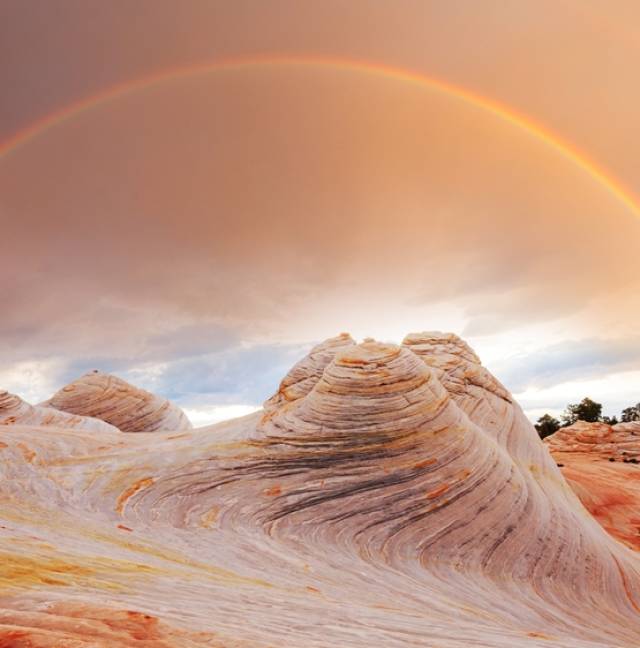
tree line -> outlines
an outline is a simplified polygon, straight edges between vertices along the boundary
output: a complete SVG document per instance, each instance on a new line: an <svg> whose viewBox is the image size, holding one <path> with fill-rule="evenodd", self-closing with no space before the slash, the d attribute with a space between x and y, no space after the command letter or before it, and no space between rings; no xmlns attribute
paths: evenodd
<svg viewBox="0 0 640 648"><path fill-rule="evenodd" d="M596 402L586 396L580 403L573 404L569 404L562 415L559 420L549 414L545 414L538 419L535 426L541 439L542 439L556 432L560 428L569 426L580 420L588 422L602 422L610 425L614 425L620 422L627 422L640 421L640 402L635 405L623 409L619 420L616 416L610 417L602 415L602 404Z"/></svg>

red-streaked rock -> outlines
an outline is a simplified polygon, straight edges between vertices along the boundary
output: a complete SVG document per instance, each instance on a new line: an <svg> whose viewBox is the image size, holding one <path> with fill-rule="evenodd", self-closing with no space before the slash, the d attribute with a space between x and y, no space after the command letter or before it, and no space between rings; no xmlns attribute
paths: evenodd
<svg viewBox="0 0 640 648"><path fill-rule="evenodd" d="M215 638L214 634L191 632L173 627L152 615L134 610L119 609L108 606L101 607L87 603L70 602L66 601L24 609L19 602L8 601L5 608L0 602L0 648L129 648L133 646L148 648L232 648L237 643Z"/></svg>
<svg viewBox="0 0 640 648"><path fill-rule="evenodd" d="M636 551L640 551L640 466L619 461L611 462L590 454L553 452L553 456L561 466L564 477L587 509L611 535Z"/></svg>

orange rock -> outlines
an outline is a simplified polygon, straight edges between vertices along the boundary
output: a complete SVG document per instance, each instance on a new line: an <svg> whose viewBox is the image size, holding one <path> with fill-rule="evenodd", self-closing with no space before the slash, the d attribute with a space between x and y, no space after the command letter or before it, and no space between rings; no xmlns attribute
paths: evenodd
<svg viewBox="0 0 640 648"><path fill-rule="evenodd" d="M139 491L152 485L155 481L153 477L146 477L139 480L134 483L124 491L121 494L118 498L116 504L116 513L122 514L129 499Z"/></svg>
<svg viewBox="0 0 640 648"><path fill-rule="evenodd" d="M449 484L443 484L438 487L426 493L425 496L426 499L433 499L438 497L448 491L450 487Z"/></svg>

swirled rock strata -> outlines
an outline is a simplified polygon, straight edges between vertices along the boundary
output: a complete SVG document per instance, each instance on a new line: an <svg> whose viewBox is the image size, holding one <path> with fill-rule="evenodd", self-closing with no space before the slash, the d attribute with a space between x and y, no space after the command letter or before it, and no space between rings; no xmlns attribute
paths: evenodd
<svg viewBox="0 0 640 648"><path fill-rule="evenodd" d="M42 427L7 426L0 449L0 641L22 632L24 645L108 645L107 640L158 647L190 645L296 648L303 646L465 648L639 646L640 642L640 555L614 539L586 510L513 398L460 339L446 334L410 335L402 346L340 337L320 346L294 367L262 412L199 430L156 432L151 445L148 436L66 429L54 434Z"/></svg>
<svg viewBox="0 0 640 648"><path fill-rule="evenodd" d="M162 430L177 431L191 429L191 424L185 414L179 407L167 400L149 392L134 386L115 376L97 371L92 371L62 388L49 400L44 405L68 413L100 419L116 427L123 432L156 432Z"/></svg>
<svg viewBox="0 0 640 648"><path fill-rule="evenodd" d="M14 425L47 426L66 428L74 428L98 432L111 432L118 431L113 426L99 419L67 413L48 407L34 406L23 400L18 396L5 391L0 391L0 425Z"/></svg>
<svg viewBox="0 0 640 648"><path fill-rule="evenodd" d="M342 333L336 337L330 338L312 348L308 355L294 365L281 382L278 390L264 405L266 410L273 409L285 403L293 401L306 395L321 377L325 369L339 351L347 347L355 345L353 338L347 333Z"/></svg>

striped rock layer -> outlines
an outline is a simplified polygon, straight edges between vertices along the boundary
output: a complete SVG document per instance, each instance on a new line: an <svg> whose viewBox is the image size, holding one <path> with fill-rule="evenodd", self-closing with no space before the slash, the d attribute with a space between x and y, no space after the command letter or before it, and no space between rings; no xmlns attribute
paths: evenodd
<svg viewBox="0 0 640 648"><path fill-rule="evenodd" d="M97 371L93 371L65 386L43 405L63 412L100 419L116 427L123 432L156 432L162 430L186 430L192 427L187 417L179 407L165 399L132 385L117 377Z"/></svg>
<svg viewBox="0 0 640 648"><path fill-rule="evenodd" d="M322 376L325 369L339 351L356 344L353 339L348 333L342 333L315 346L307 356L294 365L281 382L277 393L264 403L265 410L271 410L285 403L290 402L307 395Z"/></svg>
<svg viewBox="0 0 640 648"><path fill-rule="evenodd" d="M67 413L49 407L33 406L17 396L6 391L0 391L0 426L15 425L48 426L79 429L97 432L113 432L117 431L115 427L99 419Z"/></svg>
<svg viewBox="0 0 640 648"><path fill-rule="evenodd" d="M640 552L640 422L621 423L613 426L602 423L591 423L580 421L573 425L562 429L544 440L568 482L584 505L609 533L628 546Z"/></svg>
<svg viewBox="0 0 640 648"><path fill-rule="evenodd" d="M517 404L462 341L451 335L424 333L408 336L402 346L334 338L295 366L263 412L203 429L155 433L152 445L145 435L91 434L73 428L47 429L10 425L2 436L0 494L0 639L18 631L36 646L109 646L105 626L130 645L161 646L342 647L511 648L520 646L590 648L598 646L637 647L640 643L640 556L616 540L587 512Z"/></svg>
<svg viewBox="0 0 640 648"><path fill-rule="evenodd" d="M553 452L560 452L583 453L599 455L603 458L612 458L618 461L628 460L640 456L640 422L619 423L613 426L597 422L593 423L578 421L577 423L559 430L554 434L546 438L545 442Z"/></svg>

